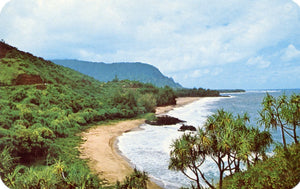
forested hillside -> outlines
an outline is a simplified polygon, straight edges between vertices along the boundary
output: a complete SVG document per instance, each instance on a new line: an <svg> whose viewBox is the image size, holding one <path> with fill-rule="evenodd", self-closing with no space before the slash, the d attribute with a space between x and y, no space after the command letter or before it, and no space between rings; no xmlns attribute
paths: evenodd
<svg viewBox="0 0 300 189"><path fill-rule="evenodd" d="M170 87L158 88L152 85L126 80L120 81L116 80L104 83L69 68L66 68L21 51L0 41L0 150L0 176L10 188L74 188L78 187L97 188L102 187L102 181L95 175L91 174L84 161L79 159L77 147L81 139L77 134L91 125L103 121L134 117L149 112L154 112L156 105L176 104L174 91Z"/></svg>
<svg viewBox="0 0 300 189"><path fill-rule="evenodd" d="M127 80L125 79L139 81L145 83L150 83L158 87L162 87L167 86L174 88L181 88L181 84L175 83L173 79L165 76L155 67L151 65L143 63L134 62L128 63L130 62L115 63L109 64L83 61L75 60L53 60L54 63L68 67L90 76L100 81L104 81L105 82L113 80L116 77L121 80Z"/></svg>

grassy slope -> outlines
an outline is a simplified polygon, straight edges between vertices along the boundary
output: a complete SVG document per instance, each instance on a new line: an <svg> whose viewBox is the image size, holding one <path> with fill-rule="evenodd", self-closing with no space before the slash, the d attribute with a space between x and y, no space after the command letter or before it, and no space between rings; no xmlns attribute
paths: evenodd
<svg viewBox="0 0 300 189"><path fill-rule="evenodd" d="M78 159L78 150L74 150L81 141L77 134L97 122L135 117L142 114L153 110L159 99L162 103L174 103L175 97L170 88L160 89L143 83L128 81L123 81L103 83L73 70L63 67L21 51L1 42L0 47L0 114L0 156L3 161L0 164L0 176L10 188L39 188L43 187L50 188L71 188L84 186L88 188L101 188L103 182L95 175L91 174L84 161ZM18 85L18 78L24 74L29 80L27 85ZM33 75L42 79L35 84L30 84Z"/></svg>
<svg viewBox="0 0 300 189"><path fill-rule="evenodd" d="M41 58L38 58L29 53L22 52L13 47L8 46L10 47L8 52L7 50L5 57L1 57L0 68L0 82L4 85L14 85L14 82L18 76L18 75L23 74L28 74L39 75L43 80L46 83L60 84L72 86L75 90L81 87L85 87L87 82L91 83L95 86L102 84L91 77L90 77L65 67L57 65L49 61L47 61ZM0 47L3 47L3 43L1 41L2 45Z"/></svg>

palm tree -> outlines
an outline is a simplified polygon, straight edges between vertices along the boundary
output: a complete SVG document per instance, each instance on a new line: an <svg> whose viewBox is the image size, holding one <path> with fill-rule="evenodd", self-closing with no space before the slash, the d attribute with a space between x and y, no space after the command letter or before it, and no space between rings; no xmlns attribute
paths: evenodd
<svg viewBox="0 0 300 189"><path fill-rule="evenodd" d="M297 138L296 128L300 126L300 95L299 95L294 94L290 96L290 99L288 99L282 108L282 109L281 113L283 114L283 118L286 122L286 125L288 125L291 127L285 126L285 130L287 134L293 138L295 143L297 144L299 143ZM289 133L288 130L292 130L292 134Z"/></svg>
<svg viewBox="0 0 300 189"><path fill-rule="evenodd" d="M214 114L208 117L206 122L203 128L198 130L197 134L185 134L173 142L171 146L169 169L173 170L180 171L189 178L197 183L197 188L201 188L200 179L201 179L211 188L216 188L207 179L201 169L201 166L209 156L216 164L219 171L219 180L218 187L221 189L223 185L223 179L225 172L229 172L229 176L240 171L240 162L247 162L248 165L253 164L249 159L252 152L256 152L255 161L265 152L266 148L270 141L270 135L266 133L251 129L247 125L249 118L248 114L234 116L230 113L220 109ZM189 176L186 172L187 170L191 170L195 177Z"/></svg>
<svg viewBox="0 0 300 189"><path fill-rule="evenodd" d="M200 168L200 166L204 163L206 155L205 146L205 144L210 143L206 141L204 137L203 138L199 138L195 135L193 135L189 133L190 134L184 134L178 139L174 141L173 142L171 146L172 149L170 153L170 158L169 169L172 170L180 171L186 176L190 179L196 182L197 186L198 189L202 188L201 184L200 183L200 178L202 178L207 185L212 188L214 188L214 186L210 183L208 181L203 173ZM186 173L188 170L192 171L192 172L195 177L192 177ZM199 134L203 134L202 130Z"/></svg>
<svg viewBox="0 0 300 189"><path fill-rule="evenodd" d="M287 150L287 147L285 134L293 138L295 143L298 143L296 128L300 126L300 95L293 94L290 99L284 94L276 99L268 93L263 100L262 105L262 110L259 112L260 116L259 124L267 129L271 128L276 129L280 126L284 149Z"/></svg>

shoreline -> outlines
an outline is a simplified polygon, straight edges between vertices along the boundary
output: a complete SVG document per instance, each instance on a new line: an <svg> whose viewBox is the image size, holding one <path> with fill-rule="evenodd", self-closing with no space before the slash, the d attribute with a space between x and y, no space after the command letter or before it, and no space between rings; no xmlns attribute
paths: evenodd
<svg viewBox="0 0 300 189"><path fill-rule="evenodd" d="M180 98L176 98L176 105L161 106L156 108L156 110L155 114L158 115L164 114L174 109L174 108L181 107L185 105L189 104L202 98L204 97L178 97Z"/></svg>
<svg viewBox="0 0 300 189"><path fill-rule="evenodd" d="M118 180L123 181L125 177L131 174L133 170L133 165L128 158L125 157L119 149L117 144L118 142L117 138L124 133L139 129L139 126L145 122L145 119L136 119L134 120L127 120L105 125L100 125L89 129L81 134L84 141L79 147L80 154L80 158L88 160L88 165L93 173L97 174L101 179L105 178L108 184L114 184ZM176 99L176 105L172 105L160 107L156 107L156 115L164 114L173 109L179 107L189 104L200 99L202 97L184 97ZM155 183L151 178L148 184L148 188L153 189L162 188Z"/></svg>

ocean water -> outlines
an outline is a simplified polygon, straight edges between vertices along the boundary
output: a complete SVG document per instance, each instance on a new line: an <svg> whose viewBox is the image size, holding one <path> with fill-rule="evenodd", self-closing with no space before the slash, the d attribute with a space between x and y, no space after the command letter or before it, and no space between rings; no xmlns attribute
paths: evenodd
<svg viewBox="0 0 300 189"><path fill-rule="evenodd" d="M140 170L146 171L154 181L164 188L179 188L183 186L190 186L190 180L180 172L168 170L170 146L173 140L179 137L183 133L177 131L181 125L181 124L167 126L152 126L145 124L140 126L141 130L125 133L118 138L118 146L123 155L129 159L132 165ZM186 121L188 125L192 125L196 127L202 127L208 117L221 108L234 114L242 114L246 112L250 115L250 125L256 126L259 117L258 112L261 108L261 103L266 93L267 92L276 97L284 94L289 95L293 93L300 93L300 89L298 90L254 90L243 93L226 93L231 97L212 97L202 98L199 100L185 106L176 108L166 114ZM206 175L213 179L217 180L218 174L217 168L211 160L207 160L203 166ZM279 131L272 131L273 139L278 142L281 142L281 135ZM289 137L288 141L292 141Z"/></svg>

